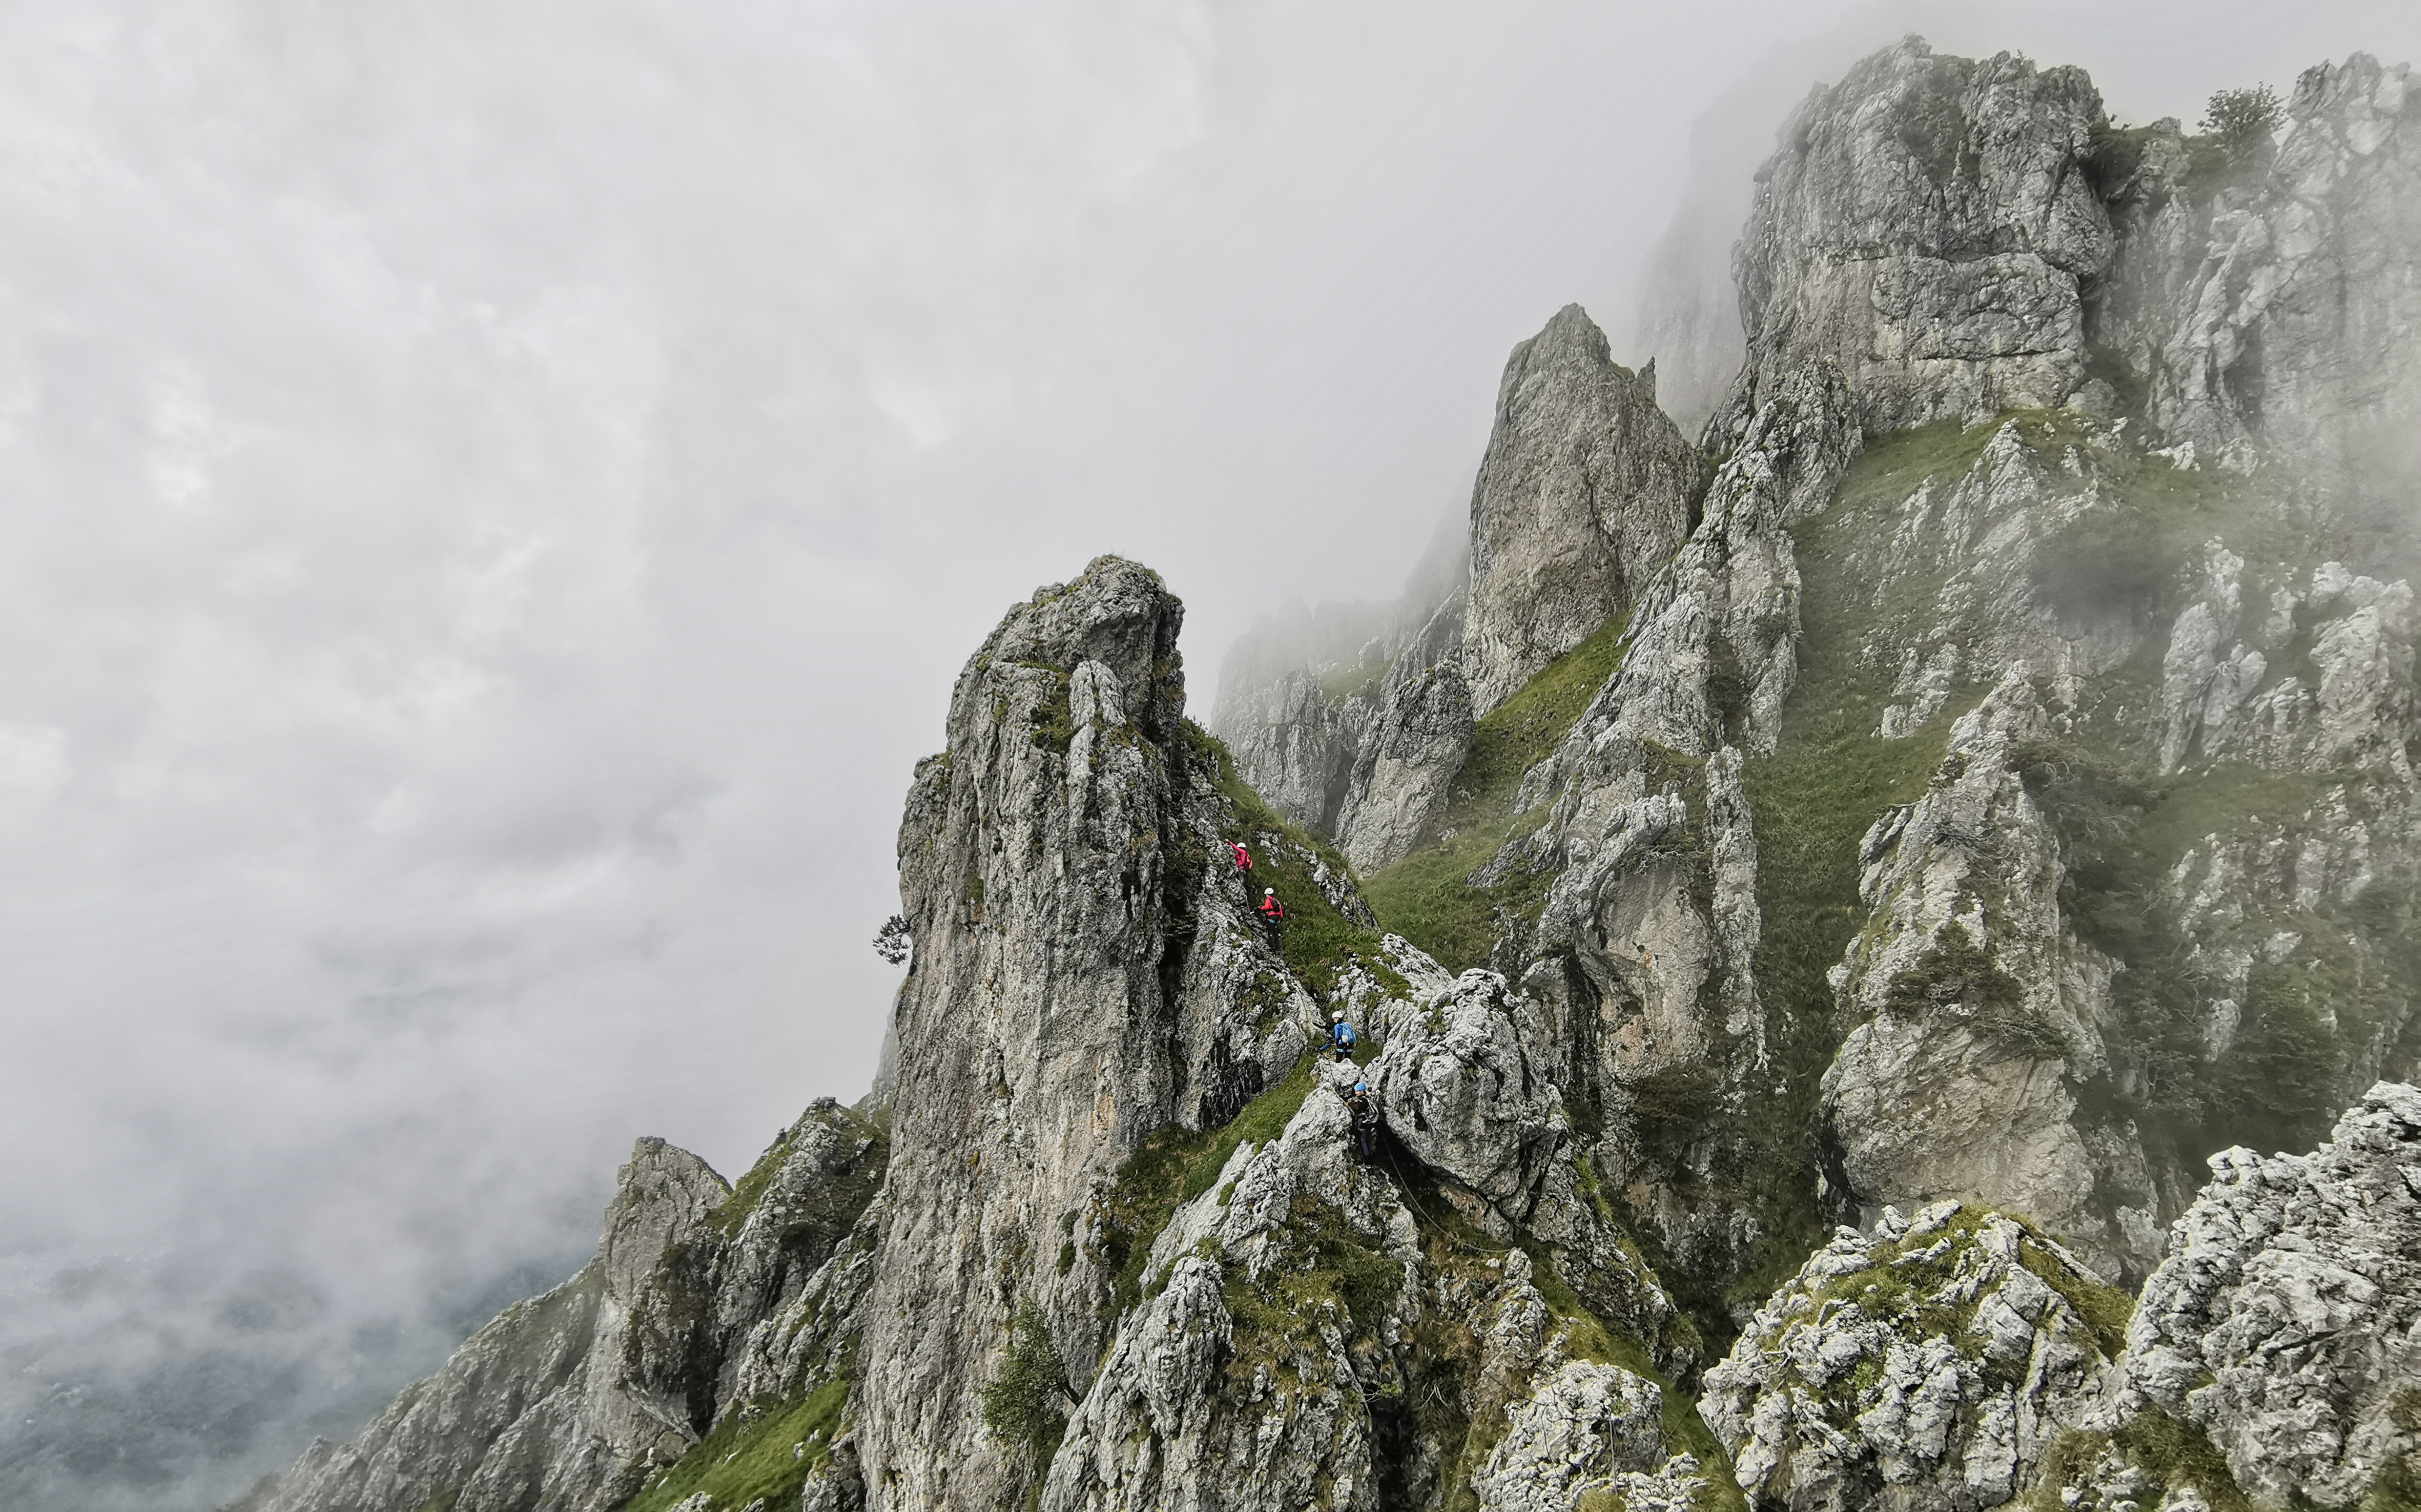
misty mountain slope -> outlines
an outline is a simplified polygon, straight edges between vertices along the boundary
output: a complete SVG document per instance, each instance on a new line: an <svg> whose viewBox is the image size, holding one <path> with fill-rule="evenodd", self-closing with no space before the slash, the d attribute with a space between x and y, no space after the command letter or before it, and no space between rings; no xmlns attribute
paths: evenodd
<svg viewBox="0 0 2421 1512"><path fill-rule="evenodd" d="M250 1512L294 1508L618 1506L630 1501L651 1468L682 1459L724 1401L811 1402L851 1368L873 1231L860 1224L882 1177L888 1142L876 1126L827 1100L807 1110L735 1189L694 1157L656 1140L642 1140L621 1171L595 1258L562 1287L508 1310L459 1348L441 1373L410 1388L349 1444L319 1443L237 1504Z"/></svg>
<svg viewBox="0 0 2421 1512"><path fill-rule="evenodd" d="M490 1327L348 1446L319 1445L247 1504L480 1512L974 1507L1595 1509L2404 1506L2421 1483L2421 957L2410 943L2421 860L2413 596L2349 416L2399 412L2402 368L2346 369L2319 350L2402 320L2421 249L2390 237L2406 194L2404 72L2359 59L2305 76L2280 141L2116 131L2077 70L1941 57L1911 39L1809 97L1759 179L1739 259L1748 357L1695 452L1575 308L1514 354L1473 505L1471 567L1331 629L1300 665L1258 646L1222 697L1226 744L1186 720L1178 602L1154 572L1112 556L1012 607L958 678L943 752L917 767L898 841L914 962L894 1008L897 1058L864 1109L814 1108L734 1190L679 1151L643 1142L588 1270ZM2317 318L2302 277L2373 280ZM1362 1031L1350 1061L1320 1051L1332 1012ZM2204 168L2162 180L2164 141Z"/></svg>

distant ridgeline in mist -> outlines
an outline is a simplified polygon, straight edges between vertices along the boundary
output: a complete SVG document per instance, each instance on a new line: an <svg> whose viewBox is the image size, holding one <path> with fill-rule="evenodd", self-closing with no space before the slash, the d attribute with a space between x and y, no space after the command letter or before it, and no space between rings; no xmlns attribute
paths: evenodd
<svg viewBox="0 0 2421 1512"><path fill-rule="evenodd" d="M879 1084L857 1107L813 1106L736 1185L652 1139L625 1166L595 1260L561 1287L508 1311L347 1444L320 1444L239 1504L248 1512L1285 1509L2414 1508L2421 1496L2421 798L2413 562L2421 352L2421 86L2364 55L2305 73L2287 99L2223 98L2206 130L2112 124L2084 72L1941 56L1911 39L1812 94L1783 131L1730 261L1737 336L1701 279L1667 275L1643 330L1683 334L1695 438L1575 305L1513 351L1461 541L1446 541L1399 604L1306 610L1248 636L1222 677L1215 735L1188 720L1176 601L1150 569L1107 556L1010 610L956 682L944 749L916 769L899 837L901 909L913 954ZM1360 1030L1350 1057L1326 1051L1335 1014Z"/></svg>

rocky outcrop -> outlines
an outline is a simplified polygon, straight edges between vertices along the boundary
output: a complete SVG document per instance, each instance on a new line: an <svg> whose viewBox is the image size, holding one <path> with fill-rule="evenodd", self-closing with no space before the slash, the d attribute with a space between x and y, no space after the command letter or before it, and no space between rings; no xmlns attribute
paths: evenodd
<svg viewBox="0 0 2421 1512"><path fill-rule="evenodd" d="M1334 834L1349 860L1362 872L1375 871L1406 854L1450 799L1450 787L1473 750L1475 710L1463 666L1461 605L1443 607L1398 656L1380 686L1377 705L1355 748L1346 794L1338 809Z"/></svg>
<svg viewBox="0 0 2421 1512"><path fill-rule="evenodd" d="M2356 766L2380 766L2404 778L2412 772L2410 752L2421 738L2421 701L2413 677L2415 620L2412 588L2403 581L2384 583L2325 561L2298 585L2283 583L2267 589L2242 583L2244 560L2215 542L2209 549L2198 594L2175 621L2163 664L2162 766L2172 771L2193 757L2248 760L2273 769L2323 772Z"/></svg>
<svg viewBox="0 0 2421 1512"><path fill-rule="evenodd" d="M2109 995L2110 961L2070 938L2059 915L2060 846L2010 761L2011 747L2050 729L2022 666L1953 727L1948 753L1923 800L1879 820L1862 845L1862 896L1873 912L1844 967L1839 1000L1858 1020L1823 1079L1825 1116L1851 1192L1869 1209L1958 1197L2026 1213L2112 1272L2144 1273L2157 1257L2154 1215L2096 1193L2150 1189L2131 1129L2116 1130L2096 1148L2079 1127L2075 1085L2109 1070L2098 1026Z"/></svg>
<svg viewBox="0 0 2421 1512"><path fill-rule="evenodd" d="M1754 820L1740 780L1743 752L1771 751L1796 670L1799 582L1789 526L1823 508L1860 443L1845 388L1827 369L1810 368L1776 391L1710 483L1703 521L1671 562L1648 582L1633 610L1620 665L1553 755L1524 777L1515 806L1547 805L1547 819L1492 864L1494 874L1546 873L1552 880L1534 927L1499 949L1500 961L1538 1001L1547 1029L1539 1053L1592 1122L1608 1130L1591 1151L1600 1170L1653 1216L1669 1250L1721 1271L1752 1239L1732 1202L1714 1190L1680 1194L1725 1154L1699 1128L1766 1058L1753 970L1759 931Z"/></svg>
<svg viewBox="0 0 2421 1512"><path fill-rule="evenodd" d="M1654 1382L1577 1352L1603 1346L1595 1322L1551 1308L1523 1249L1475 1246L1416 1214L1386 1173L1350 1158L1345 1103L1326 1083L1313 1091L1276 1139L1240 1146L1208 1192L1179 1208L1153 1246L1146 1270L1158 1291L1129 1315L1070 1426L1043 1492L1044 1508L1258 1508L1318 1502L1347 1508L1440 1504L1466 1484L1482 1507L1567 1506L1591 1489L1636 1489L1641 1506L1685 1506L1707 1490L1707 1472L1668 1439ZM1457 1402L1463 1416L1430 1410Z"/></svg>
<svg viewBox="0 0 2421 1512"><path fill-rule="evenodd" d="M1976 1512L2010 1502L2060 1433L2086 1418L2117 1344L2127 1302L2063 1250L2010 1218L1945 1201L1906 1221L1888 1208L1869 1236L1845 1228L1755 1316L1726 1359L1709 1372L1699 1410L1732 1457L1739 1482L1754 1505L1797 1512L1849 1512L1868 1507Z"/></svg>
<svg viewBox="0 0 2421 1512"><path fill-rule="evenodd" d="M1364 1396L1399 1378L1393 1349L1406 1339L1413 1319L1406 1276L1420 1255L1413 1217L1383 1177L1348 1158L1346 1108L1324 1091L1309 1098L1277 1140L1238 1148L1213 1192L1179 1209L1157 1241L1147 1269L1158 1292L1126 1317L1054 1459L1041 1498L1044 1508L1243 1508L1306 1504L1324 1490L1336 1507L1380 1507L1375 1435Z"/></svg>
<svg viewBox="0 0 2421 1512"><path fill-rule="evenodd" d="M1568 1512L1585 1504L1613 1504L1644 1512L1688 1512L1712 1497L1713 1486L1693 1455L1672 1452L1663 1422L1663 1389L1617 1364L1568 1362L1548 1377L1533 1395L1507 1408L1507 1429L1471 1485L1482 1512Z"/></svg>
<svg viewBox="0 0 2421 1512"><path fill-rule="evenodd" d="M1653 387L1613 362L1603 334L1578 305L1569 305L1514 351L1502 379L1490 444L1475 488L1471 520L1472 567L1464 630L1465 664L1475 713L1485 715L1550 662L1624 611L1691 531L1706 474L1696 451L1655 404Z"/></svg>
<svg viewBox="0 0 2421 1512"><path fill-rule="evenodd" d="M1500 1235L1529 1217L1547 1170L1570 1135L1557 1090L1529 1048L1545 1040L1535 1008L1493 973L1473 970L1448 984L1433 986L1419 1002L1391 1004L1382 1024L1386 1049L1369 1068L1370 1084L1398 1140L1423 1164L1458 1181L1486 1203ZM1414 981L1436 982L1426 973Z"/></svg>
<svg viewBox="0 0 2421 1512"><path fill-rule="evenodd" d="M726 1414L751 1402L797 1397L847 1371L854 1353L856 1302L871 1274L871 1236L859 1223L882 1176L885 1145L879 1132L827 1100L802 1115L736 1193L698 1159L655 1139L641 1139L620 1175L595 1259L560 1288L509 1309L460 1348L438 1374L414 1386L346 1445L320 1442L239 1504L246 1512L384 1512L441 1504L475 1512L613 1512L657 1469L678 1460Z"/></svg>
<svg viewBox="0 0 2421 1512"><path fill-rule="evenodd" d="M867 1366L858 1390L861 1458L887 1505L993 1501L1009 1494L1028 1469L982 1427L976 1399L1021 1302L1042 1307L1065 1359L1089 1361L1101 1346L1096 1298L1108 1286L1084 1248L1067 1270L1046 1269L1046 1245L1148 1134L1173 1121L1233 1112L1238 1064L1257 1091L1263 1046L1285 1066L1299 1049L1256 1001L1257 943L1242 924L1241 886L1190 770L1177 637L1182 608L1148 569L1101 557L1074 584L1046 588L1009 615L962 672L951 702L946 752L920 766L899 837L901 894L918 954L896 1012L899 1047L885 1250L919 1257L878 1275L867 1316Z"/></svg>
<svg viewBox="0 0 2421 1512"><path fill-rule="evenodd" d="M2126 1381L2157 1407L2207 1431L2244 1489L2266 1503L2354 1505L2391 1476L2405 1486L2421 1485L2421 1090L2382 1083L2338 1122L2330 1142L2312 1154L2262 1156L2239 1147L2212 1157L2213 1180L2177 1225L2165 1258L2148 1282L2127 1335Z"/></svg>
<svg viewBox="0 0 2421 1512"><path fill-rule="evenodd" d="M2280 141L2190 139L2170 120L2114 138L2104 155L2122 238L2099 335L2144 393L2143 414L2163 443L2202 457L2246 456L2251 444L2316 476L2325 491L2392 495L2414 459L2411 437L2421 412L2421 363L2408 335L2421 314L2421 92L2408 70L2361 55L2305 71L2292 91Z"/></svg>
<svg viewBox="0 0 2421 1512"><path fill-rule="evenodd" d="M1981 62L1936 55L1913 37L1856 65L1836 85L1817 89L1784 127L1735 256L1749 356L1731 410L1743 421L1804 364L1826 363L1846 379L1865 429L1876 433L1936 418L2063 403L2086 379L2086 286L2109 265L2115 244L2108 216L2085 168L2104 117L2098 93L2080 69L2043 70L2010 53Z"/></svg>

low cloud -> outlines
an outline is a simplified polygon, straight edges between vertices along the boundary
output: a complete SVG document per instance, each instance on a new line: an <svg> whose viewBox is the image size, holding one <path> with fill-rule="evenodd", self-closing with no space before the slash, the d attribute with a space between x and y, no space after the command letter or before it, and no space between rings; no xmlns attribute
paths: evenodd
<svg viewBox="0 0 2421 1512"><path fill-rule="evenodd" d="M661 1133L736 1171L810 1098L865 1088L897 975L867 945L897 903L890 847L908 772L938 742L950 678L1007 603L1113 550L1159 565L1185 597L1198 712L1228 640L1274 604L1394 594L1480 449L1505 351L1575 297L1625 337L1632 288L1683 187L1692 121L1776 42L1843 59L1934 13L1753 0L1711 8L1149 3L294 7L56 3L0 15L0 1136L17 1155L0 1190L0 1489L27 1507L207 1506L311 1435L346 1432L481 1315L576 1266L632 1137ZM2082 61L2161 109L2354 45L2411 52L2412 21L2374 7L2237 8L2165 37L2092 7L2047 5L2007 38L1985 17L1935 39Z"/></svg>

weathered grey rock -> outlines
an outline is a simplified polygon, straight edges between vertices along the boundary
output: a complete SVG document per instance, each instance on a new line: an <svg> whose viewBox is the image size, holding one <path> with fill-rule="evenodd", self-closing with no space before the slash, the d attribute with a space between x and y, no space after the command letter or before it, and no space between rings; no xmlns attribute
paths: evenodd
<svg viewBox="0 0 2421 1512"><path fill-rule="evenodd" d="M2262 1156L2239 1147L2211 1157L2212 1182L2174 1228L2166 1257L2148 1282L2129 1330L2125 1365L2128 1384L2167 1412L2204 1427L2245 1489L2266 1502L2352 1506L2421 1447L2421 1089L2382 1082L2339 1121L2331 1141L2312 1154Z"/></svg>
<svg viewBox="0 0 2421 1512"><path fill-rule="evenodd" d="M1444 606L1398 657L1382 685L1378 709L1358 744L1346 796L1338 810L1335 833L1340 847L1358 871L1372 872L1405 855L1450 798L1450 787L1472 751L1475 711L1463 667L1461 606Z"/></svg>
<svg viewBox="0 0 2421 1512"><path fill-rule="evenodd" d="M695 1157L654 1139L639 1140L607 1210L597 1256L564 1286L509 1309L460 1348L438 1374L414 1386L346 1445L320 1442L241 1504L249 1512L405 1512L442 1500L473 1512L610 1512L633 1493L652 1468L677 1460L729 1408L752 1396L797 1395L846 1365L854 1289L868 1268L845 1256L852 1230L882 1174L882 1140L829 1100L810 1109L776 1144L744 1216L731 1209L732 1190ZM841 1296L820 1330L801 1327L801 1302ZM788 1358L769 1358L763 1342L782 1334Z"/></svg>
<svg viewBox="0 0 2421 1512"><path fill-rule="evenodd" d="M1710 1489L1693 1457L1667 1453L1660 1387L1617 1365L1570 1361L1547 1378L1533 1395L1510 1406L1507 1432L1472 1485L1483 1512L1571 1512L1590 1493L1621 1498L1620 1505L1645 1512L1687 1512Z"/></svg>
<svg viewBox="0 0 2421 1512"><path fill-rule="evenodd" d="M1886 1208L1871 1237L1845 1228L1757 1312L1726 1360L1708 1373L1699 1411L1731 1455L1740 1484L1755 1505L1796 1512L1847 1512L1866 1508L1962 1512L2002 1505L2025 1485L2054 1438L2088 1416L2117 1343L2107 1327L2125 1303L2070 1255L2006 1217L1944 1201L1905 1221Z"/></svg>
<svg viewBox="0 0 2421 1512"><path fill-rule="evenodd" d="M1828 363L1846 379L1867 431L1884 431L1935 418L2062 403L2084 382L2086 361L2085 285L2108 266L2114 246L2109 219L2084 168L2104 112L2089 79L2073 67L2043 70L2009 53L1981 62L1936 55L1913 37L1861 62L1834 86L1817 89L1782 131L1780 149L1760 172L1760 188L1735 257L1749 355L1731 409L1744 419L1804 364Z"/></svg>
<svg viewBox="0 0 2421 1512"><path fill-rule="evenodd" d="M2178 616L2163 662L2162 765L2172 771L2192 757L2244 759L2277 770L2320 772L2374 765L2410 782L2410 752L2421 735L2421 689L2415 689L2413 642L2416 624L2412 589L2405 582L2382 583L2329 561L2312 571L2301 589L2284 586L2246 596L2240 584L2244 561L2212 542L2197 598ZM2301 661L2310 670L2269 678L2273 659L2288 666Z"/></svg>
<svg viewBox="0 0 2421 1512"><path fill-rule="evenodd" d="M1367 1072L1390 1130L1423 1164L1455 1178L1492 1206L1506 1228L1528 1217L1550 1162L1570 1134L1558 1092L1527 1047L1543 1042L1545 1032L1529 1002L1509 991L1503 976L1475 969L1414 1003L1397 1005L1382 1023L1385 1048Z"/></svg>
<svg viewBox="0 0 2421 1512"><path fill-rule="evenodd" d="M1613 362L1603 334L1577 304L1560 310L1539 335L1516 347L1502 381L1489 449L1475 488L1471 520L1472 568L1464 633L1473 710L1484 716L1551 662L1628 608L1645 584L1689 535L1705 480L1704 466L1694 447L1655 404L1652 387Z"/></svg>
<svg viewBox="0 0 2421 1512"><path fill-rule="evenodd" d="M2060 846L2010 762L2011 748L2050 729L2023 665L1954 726L1947 756L1923 800L1880 819L1863 842L1861 893L1874 918L1851 947L1840 996L1856 1021L1823 1079L1824 1112L1853 1196L1869 1210L1957 1198L2026 1214L2111 1272L2149 1270L2152 1216L2113 1217L2096 1185L2140 1192L2148 1187L2130 1130L2116 1130L2120 1168L2110 1171L2081 1126L2073 1083L2107 1068L2099 1025L2109 993L2109 961L2070 937L2059 913Z"/></svg>
<svg viewBox="0 0 2421 1512"><path fill-rule="evenodd" d="M881 1270L867 1305L866 1367L858 1387L858 1452L877 1506L987 1503L1013 1494L1031 1467L982 1427L978 1400L1020 1300L1043 1307L1065 1360L1090 1360L1102 1343L1097 1300L1109 1285L1083 1243L1067 1270L1050 1270L1039 1236L1065 1231L1145 1135L1172 1121L1229 1113L1290 1047L1248 990L1272 963L1242 923L1242 891L1188 765L1176 638L1182 609L1148 569L1107 556L1010 613L961 674L952 700L947 751L920 766L900 834L901 891L918 958L896 1015L901 1043L883 1252L917 1259Z"/></svg>
<svg viewBox="0 0 2421 1512"><path fill-rule="evenodd" d="M1171 1508L1180 1512L1302 1504L1324 1495L1335 1507L1380 1507L1371 1424L1362 1395L1397 1369L1386 1351L1407 1329L1402 1277L1420 1258L1413 1219L1383 1177L1349 1160L1348 1119L1342 1100L1323 1091L1308 1099L1278 1140L1239 1147L1214 1191L1180 1208L1154 1245L1148 1270L1161 1289L1125 1318L1053 1462L1041 1496L1046 1510ZM1319 1280L1323 1231L1396 1280L1361 1294ZM1357 1294L1372 1311L1356 1317Z"/></svg>
<svg viewBox="0 0 2421 1512"><path fill-rule="evenodd" d="M2254 444L2334 492L2372 510L2409 500L2415 421L2421 418L2421 364L2409 335L2421 315L2421 101L2409 70L2357 53L2341 65L2319 65L2298 79L2274 151L2256 147L2225 172L2202 170L2174 120L2154 124L2132 143L2133 162L2112 190L2122 236L2101 321L2105 340L2146 387L2145 416L2163 443L2206 460L2245 455Z"/></svg>

